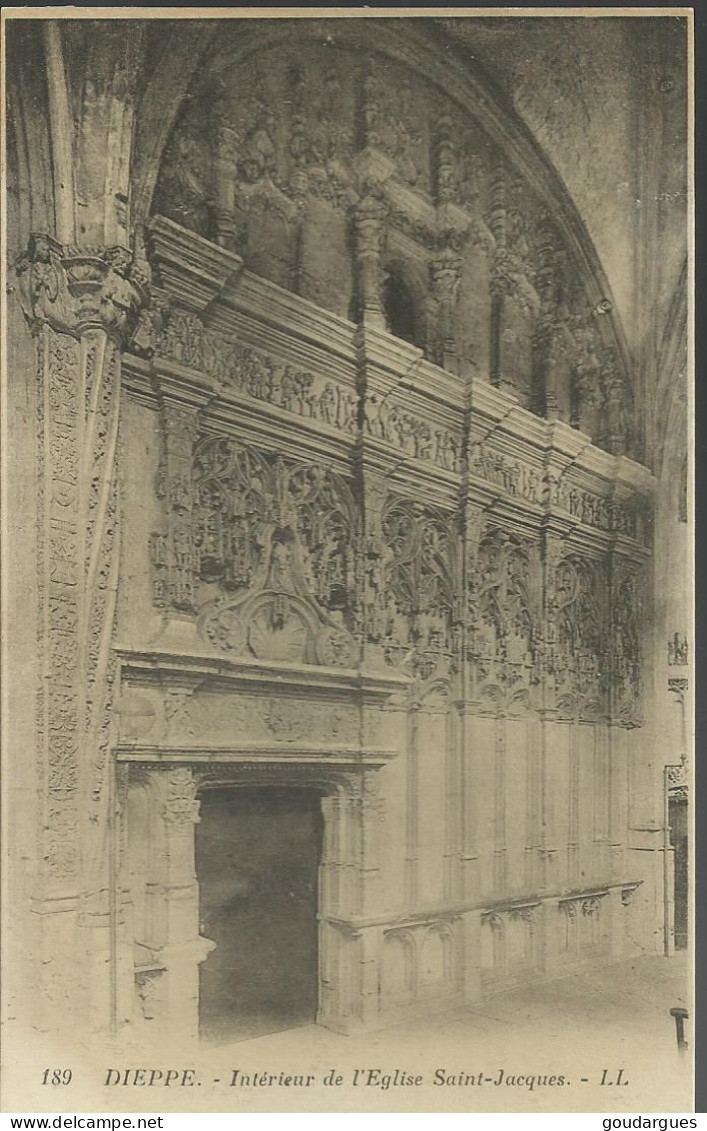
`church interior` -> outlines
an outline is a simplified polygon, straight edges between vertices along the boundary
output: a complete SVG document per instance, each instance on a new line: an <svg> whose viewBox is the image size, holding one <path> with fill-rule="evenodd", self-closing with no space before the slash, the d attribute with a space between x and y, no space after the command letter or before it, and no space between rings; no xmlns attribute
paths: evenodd
<svg viewBox="0 0 707 1131"><path fill-rule="evenodd" d="M46 1034L75 1029L225 1044L310 1024L348 1036L478 1005L490 997L643 956L668 960L688 947L692 686L688 304L688 31L686 18L463 17L414 18L15 18L7 22L6 617L6 908L13 919L4 960L9 1016Z"/></svg>

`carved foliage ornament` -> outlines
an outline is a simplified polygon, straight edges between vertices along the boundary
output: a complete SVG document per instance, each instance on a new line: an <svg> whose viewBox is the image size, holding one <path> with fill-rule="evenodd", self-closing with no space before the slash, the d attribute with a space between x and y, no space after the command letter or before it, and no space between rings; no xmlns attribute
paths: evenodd
<svg viewBox="0 0 707 1131"><path fill-rule="evenodd" d="M179 768L171 771L167 779L165 802L163 812L164 819L170 829L178 833L190 834L192 826L199 821L199 811L200 805L196 797L198 784L189 768Z"/></svg>

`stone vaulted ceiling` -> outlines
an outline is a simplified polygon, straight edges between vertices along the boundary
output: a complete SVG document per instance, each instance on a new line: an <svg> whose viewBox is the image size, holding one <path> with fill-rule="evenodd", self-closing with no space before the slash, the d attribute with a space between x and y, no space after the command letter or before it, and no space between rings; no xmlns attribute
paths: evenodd
<svg viewBox="0 0 707 1131"><path fill-rule="evenodd" d="M635 361L640 358L646 311L652 311L664 323L686 254L687 37L685 20L626 18L512 18L451 18L440 21L462 46L472 67L480 65L509 98L559 172L584 219L608 277Z"/></svg>

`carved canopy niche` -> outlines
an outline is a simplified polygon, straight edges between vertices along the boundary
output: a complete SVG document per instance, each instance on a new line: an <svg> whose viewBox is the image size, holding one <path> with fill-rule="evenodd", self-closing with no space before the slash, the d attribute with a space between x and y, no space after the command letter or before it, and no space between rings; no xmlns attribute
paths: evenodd
<svg viewBox="0 0 707 1131"><path fill-rule="evenodd" d="M480 89L483 79L426 34L395 27L370 29L363 21L319 21L230 22L181 108L164 153L153 199L153 211L242 256L248 269L344 317L363 320L413 340L433 362L464 377L480 377L514 393L531 411L578 426L611 452L627 452L633 444L632 396L620 331L612 314L605 279L579 217L519 120ZM404 325L389 298L403 282L410 299L411 326Z"/></svg>

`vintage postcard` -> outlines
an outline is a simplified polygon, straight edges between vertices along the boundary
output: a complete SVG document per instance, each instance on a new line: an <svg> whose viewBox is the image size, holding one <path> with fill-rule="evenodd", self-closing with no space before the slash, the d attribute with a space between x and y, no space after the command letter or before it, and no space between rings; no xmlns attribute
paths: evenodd
<svg viewBox="0 0 707 1131"><path fill-rule="evenodd" d="M3 261L3 1112L692 1112L692 9L133 8L12 8L4 10Z"/></svg>

